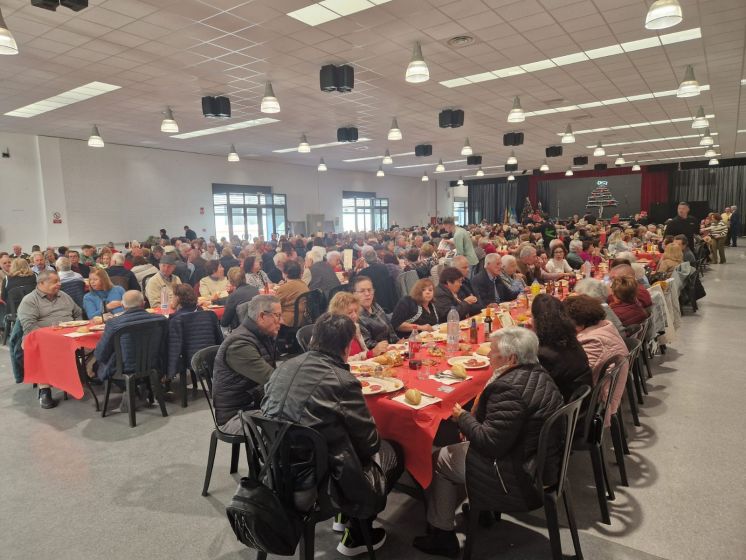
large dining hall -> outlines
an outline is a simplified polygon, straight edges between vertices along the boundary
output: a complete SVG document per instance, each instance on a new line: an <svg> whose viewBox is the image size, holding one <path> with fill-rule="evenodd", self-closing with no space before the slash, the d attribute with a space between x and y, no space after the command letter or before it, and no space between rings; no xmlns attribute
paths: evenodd
<svg viewBox="0 0 746 560"><path fill-rule="evenodd" d="M746 491L743 411L746 309L746 3L737 0L0 0L0 425L0 558L7 560L179 559L242 560L428 559L499 560L741 560L746 557Z"/></svg>

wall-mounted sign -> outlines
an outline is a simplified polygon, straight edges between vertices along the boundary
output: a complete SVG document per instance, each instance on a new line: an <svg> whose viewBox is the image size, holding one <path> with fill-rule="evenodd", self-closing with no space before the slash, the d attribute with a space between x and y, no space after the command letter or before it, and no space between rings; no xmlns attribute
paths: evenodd
<svg viewBox="0 0 746 560"><path fill-rule="evenodd" d="M54 212L52 216L52 223L55 224L62 224L62 220L61 213L59 212Z"/></svg>

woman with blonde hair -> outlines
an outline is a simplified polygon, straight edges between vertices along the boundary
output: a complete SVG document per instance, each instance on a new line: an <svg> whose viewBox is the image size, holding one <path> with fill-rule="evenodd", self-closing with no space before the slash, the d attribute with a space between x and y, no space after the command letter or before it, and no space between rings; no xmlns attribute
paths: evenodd
<svg viewBox="0 0 746 560"><path fill-rule="evenodd" d="M0 287L0 301L7 301L10 290L17 287L26 285L36 287L36 277L29 264L24 258L15 258L11 260L10 271Z"/></svg>
<svg viewBox="0 0 746 560"><path fill-rule="evenodd" d="M83 297L83 305L85 313L89 319L102 315L107 312L114 313L123 312L122 301L125 290L120 286L113 285L106 270L102 268L92 268L89 277L89 283L90 291Z"/></svg>
<svg viewBox="0 0 746 560"><path fill-rule="evenodd" d="M665 248L663 255L656 268L656 273L670 273L679 265L683 262L683 253L679 245L675 243L668 243Z"/></svg>
<svg viewBox="0 0 746 560"><path fill-rule="evenodd" d="M359 326L359 315L360 305L355 295L349 292L341 291L334 295L329 304L328 312L332 314L348 316L355 324L356 328L356 333L349 347L349 352L348 362L363 360L377 356L385 352L388 346L388 342L384 341L378 342L372 349L368 350Z"/></svg>
<svg viewBox="0 0 746 560"><path fill-rule="evenodd" d="M412 287L409 295L402 298L397 304L393 312L391 322L399 337L405 337L414 330L433 331L433 326L439 324L439 317L434 304L435 287L431 279L420 279Z"/></svg>

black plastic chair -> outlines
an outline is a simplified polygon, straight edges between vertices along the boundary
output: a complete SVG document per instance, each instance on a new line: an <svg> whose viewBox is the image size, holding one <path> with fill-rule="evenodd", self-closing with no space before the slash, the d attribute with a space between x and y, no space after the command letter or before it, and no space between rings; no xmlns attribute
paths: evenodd
<svg viewBox="0 0 746 560"><path fill-rule="evenodd" d="M210 410L214 425L214 429L211 435L206 472L201 496L207 496L217 448L218 440L231 444L232 448L230 474L237 472L241 445L245 440L243 435L228 434L220 430L216 418L212 401L212 378L215 358L219 349L218 344L199 350L192 356L191 369L197 377Z"/></svg>
<svg viewBox="0 0 746 560"><path fill-rule="evenodd" d="M332 288L328 293L328 300L330 301L337 293L342 292L352 292L352 287L350 283L345 284L340 284Z"/></svg>
<svg viewBox="0 0 746 560"><path fill-rule="evenodd" d="M628 337L623 337L629 352L629 370L626 388L629 404L635 426L640 426L638 410L639 410L638 404L644 404L643 393L644 381L641 377L639 364L642 347L641 341L633 336Z"/></svg>
<svg viewBox="0 0 746 560"><path fill-rule="evenodd" d="M300 328L296 333L296 339L298 344L303 352L307 352L309 348L311 338L314 325L312 324L310 325L306 325Z"/></svg>
<svg viewBox="0 0 746 560"><path fill-rule="evenodd" d="M313 560L315 551L315 524L332 518L337 512L324 491L324 483L327 478L329 460L326 440L322 435L309 427L265 417L258 411L240 412L247 440L246 448L250 476L256 477L267 464L265 483L275 490L283 504L304 514L303 532L298 548L298 559L303 560ZM302 472L305 479L312 471L316 487L298 492L296 488L297 474ZM365 523L360 523L370 560L376 560L370 534ZM258 550L257 560L266 560L268 554ZM270 457L269 452L279 439L275 454Z"/></svg>
<svg viewBox="0 0 746 560"><path fill-rule="evenodd" d="M574 442L575 449L588 450L591 460L598 501L603 523L611 525L609 512L608 503L616 498L609 479L603 450L604 436L605 432L604 423L616 382L616 377L621 364L627 359L621 355L612 357L602 368L599 374L599 378L591 393L584 421L582 437ZM616 368L611 368L612 364L616 364Z"/></svg>
<svg viewBox="0 0 746 560"><path fill-rule="evenodd" d="M646 369L648 379L653 377L650 365L649 344L649 328L652 320L648 318L640 325L642 329L633 332L632 336L641 341L641 348L640 355L642 362ZM644 382L643 381L642 386L643 391L647 396L648 390ZM640 367L640 374L642 374L642 367Z"/></svg>
<svg viewBox="0 0 746 560"><path fill-rule="evenodd" d="M115 333L113 342L115 350L116 369L114 375L123 377L125 384L125 392L122 398L128 400L129 427L136 427L135 402L135 388L137 380L145 380L149 390L148 398L152 405L154 395L158 403L163 417L168 417L160 379L165 359L165 345L167 336L168 320L164 317L157 320L151 319L126 325ZM105 381L105 394L102 412L102 417L106 416L112 381L111 377Z"/></svg>
<svg viewBox="0 0 746 560"><path fill-rule="evenodd" d="M143 294L146 302L149 307L151 303L147 300L146 289L147 284L150 279L158 273L154 272L143 277L141 284Z"/></svg>
<svg viewBox="0 0 746 560"><path fill-rule="evenodd" d="M570 491L570 487L567 472L575 431L583 401L591 392L589 386L581 386L573 394L569 402L547 419L542 427L538 442L534 486L537 494L542 495L553 560L563 559L559 528L558 511L558 501L563 500L577 560L583 559ZM466 537L463 555L463 560L470 560L475 536L479 527L479 511L491 511L488 504L481 504L471 496ZM546 486L543 481L545 466L550 448L556 447L558 434L564 434L561 459L558 466L556 483Z"/></svg>
<svg viewBox="0 0 746 560"><path fill-rule="evenodd" d="M81 279L72 279L61 283L61 290L70 296L77 305L83 310L83 301L85 293L85 282Z"/></svg>
<svg viewBox="0 0 746 560"><path fill-rule="evenodd" d="M110 279L113 285L121 286L125 291L129 289L129 278L125 276L110 276Z"/></svg>
<svg viewBox="0 0 746 560"><path fill-rule="evenodd" d="M17 318L17 310L23 298L30 293L34 291L36 285L20 285L9 290L6 303L7 305L7 311L4 320L4 327L2 344L6 346L9 335Z"/></svg>

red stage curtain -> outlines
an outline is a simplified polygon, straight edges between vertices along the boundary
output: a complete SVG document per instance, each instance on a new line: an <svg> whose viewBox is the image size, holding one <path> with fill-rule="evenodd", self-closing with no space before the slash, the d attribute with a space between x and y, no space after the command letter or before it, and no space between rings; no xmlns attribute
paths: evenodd
<svg viewBox="0 0 746 560"><path fill-rule="evenodd" d="M668 201L669 174L666 172L643 172L641 183L641 209L649 212L651 204L660 203L664 203Z"/></svg>

